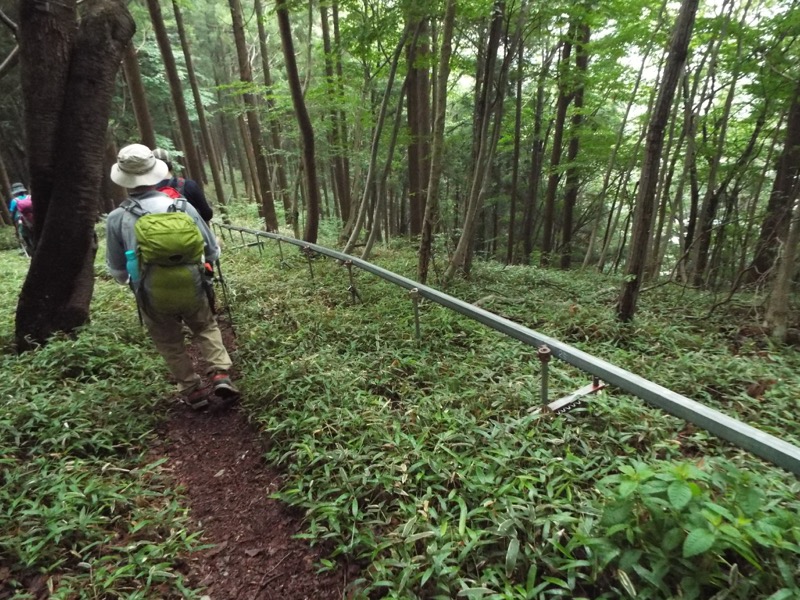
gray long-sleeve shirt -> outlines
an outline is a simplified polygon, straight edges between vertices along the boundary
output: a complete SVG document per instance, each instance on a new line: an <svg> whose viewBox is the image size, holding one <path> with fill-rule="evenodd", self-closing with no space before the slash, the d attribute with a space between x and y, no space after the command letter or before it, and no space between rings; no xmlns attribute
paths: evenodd
<svg viewBox="0 0 800 600"><path fill-rule="evenodd" d="M126 284L129 278L126 268L126 262L125 251L130 250L137 250L137 245L134 227L138 216L123 208L132 200L136 201L143 210L148 213L166 213L175 201L167 195L157 191L149 191L141 194L131 195L129 200L108 215L106 223L106 238L107 242L106 259L109 272L120 284ZM193 206L187 203L184 211L194 220L201 232L204 242L204 261L213 263L219 258L220 250L215 236Z"/></svg>

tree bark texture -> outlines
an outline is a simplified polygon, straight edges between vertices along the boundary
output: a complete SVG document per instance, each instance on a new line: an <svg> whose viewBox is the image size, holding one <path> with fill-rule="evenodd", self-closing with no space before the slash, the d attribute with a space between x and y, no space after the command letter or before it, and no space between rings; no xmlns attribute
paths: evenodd
<svg viewBox="0 0 800 600"><path fill-rule="evenodd" d="M69 45L61 48L70 67L60 90L46 86L54 97L49 104L48 117L53 119L50 137L37 139L35 144L49 145L51 151L47 153L49 169L41 169L31 152L31 171L40 174L45 182L45 186L33 179L32 184L40 200L36 208L37 227L42 232L19 298L16 317L16 341L21 350L43 343L56 331L71 332L88 321L94 282L93 261L97 246L94 228L96 220L106 144L106 135L115 79L123 54L135 31L135 25L122 0L98 0L87 7L76 36L64 37L64 30L74 29L75 20L74 11L42 13L39 3L25 3L22 31L22 57L24 89L32 90L48 80L51 63L37 60L39 50L31 48L38 45L50 49L50 35L58 42L70 39ZM37 128L31 121L40 121L37 109L46 98L38 95L35 101L27 105L26 116L29 131ZM49 183L49 197L43 198L42 193ZM55 14L61 14L60 19L53 20Z"/></svg>
<svg viewBox="0 0 800 600"><path fill-rule="evenodd" d="M647 262L647 255L653 218L654 200L664 138L664 132L675 93L688 52L688 47L698 6L698 0L683 0L670 44L670 51L661 81L655 106L648 128L647 140L635 207L634 224L626 272L626 280L622 287L617 313L619 319L624 322L632 320L635 312L644 269Z"/></svg>

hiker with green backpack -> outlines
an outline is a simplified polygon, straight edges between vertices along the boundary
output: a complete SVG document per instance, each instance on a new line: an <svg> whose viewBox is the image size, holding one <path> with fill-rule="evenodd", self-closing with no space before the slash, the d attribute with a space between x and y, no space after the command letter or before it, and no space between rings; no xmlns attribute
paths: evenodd
<svg viewBox="0 0 800 600"><path fill-rule="evenodd" d="M132 285L143 321L176 381L184 402L196 411L208 407L211 394L227 400L236 399L239 393L231 381L229 371L232 363L223 341L208 295L210 283L205 266L219 259L219 246L214 235L195 209L183 197L175 199L155 189L168 172L167 164L155 157L150 149L140 144L132 144L121 149L111 171L112 181L128 190L129 198L107 216L107 264L110 272L119 283ZM195 371L184 344L183 324L189 328L198 344L202 357L209 365L210 386L204 386L201 378Z"/></svg>

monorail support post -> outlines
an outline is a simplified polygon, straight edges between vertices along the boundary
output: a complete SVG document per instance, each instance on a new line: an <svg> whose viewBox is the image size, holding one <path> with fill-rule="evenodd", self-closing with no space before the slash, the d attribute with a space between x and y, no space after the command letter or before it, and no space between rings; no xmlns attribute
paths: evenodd
<svg viewBox="0 0 800 600"><path fill-rule="evenodd" d="M538 348L537 354L542 365L541 374L541 403L546 406L548 403L548 393L549 362L551 357L551 350L545 345L543 345Z"/></svg>

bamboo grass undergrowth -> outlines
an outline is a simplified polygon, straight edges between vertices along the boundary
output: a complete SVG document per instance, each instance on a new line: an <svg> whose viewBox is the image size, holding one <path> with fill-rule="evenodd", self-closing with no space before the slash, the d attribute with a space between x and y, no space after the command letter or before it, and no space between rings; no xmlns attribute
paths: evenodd
<svg viewBox="0 0 800 600"><path fill-rule="evenodd" d="M412 306L406 292L356 270L356 283L365 303L351 305L346 269L329 260L312 260L313 281L304 255L285 246L282 269L276 244L234 250L236 240L226 242L223 261L239 335L237 357L247 413L271 441L267 457L285 471L285 485L275 496L306 511L305 538L330 550L319 568L330 569L344 556L364 567L349 593L355 598L791 598L799 596L800 486L795 478L712 436L612 388L567 415L555 418L539 412L539 364L534 350L427 301L421 304L422 342L415 340ZM145 453L168 389L162 364L138 326L129 292L99 276L91 322L77 339L58 339L42 349L20 356L11 354L12 320L0 326L6 411L0 422L3 469L0 558L11 567L7 583L24 599L23 582L40 573L53 589L52 597L195 598L176 569L180 555L197 545L177 495ZM635 323L621 326L611 310L620 282L607 276L476 262L472 281L457 281L446 291L578 347L793 442L800 441L794 413L800 390L798 352L749 333L752 317L740 307L757 305L747 296L703 320L714 298L668 286L645 296ZM405 240L377 250L372 262L412 278L417 259ZM585 385L589 376L556 361L551 363L550 394L554 398ZM3 255L10 282L0 293L8 314L13 311L26 262L12 251Z"/></svg>
<svg viewBox="0 0 800 600"><path fill-rule="evenodd" d="M556 418L538 413L539 369L534 350L438 306L423 302L421 312L422 342L416 344L411 303L404 291L361 272L355 278L365 304L351 305L346 270L329 260L313 260L313 281L304 256L284 250L286 269L280 269L275 243L267 243L262 257L256 250L231 252L227 257L240 333L240 350L247 409L273 441L267 457L287 470L286 485L276 496L306 511L308 540L328 542L334 549L325 565L333 567L336 556L355 557L364 568L355 586L357 597L420 598L480 597L485 598L790 598L799 594L800 527L796 524L800 486L793 477L730 445L617 390L607 390L568 415ZM457 281L447 292L544 332L798 444L800 437L793 415L800 388L797 352L739 334L727 321L731 313L701 320L711 300L694 292L666 289L643 299L641 312L632 326L615 322L612 307L619 281L607 276L476 263L473 281ZM406 243L399 241L376 253L373 262L412 278L416 260ZM570 392L587 383L589 377L566 365L551 362L551 398ZM765 393L752 397L747 390L767 382Z"/></svg>
<svg viewBox="0 0 800 600"><path fill-rule="evenodd" d="M199 546L198 533L189 530L187 512L161 467L161 461L149 455L155 425L166 410L165 399L171 394L162 365L138 324L129 291L101 276L94 292L92 321L76 338L58 337L42 348L16 356L13 350L13 318L0 322L0 367L3 373L0 390L3 405L0 428L0 596L21 600L39 596L43 588L51 599L96 598L199 598L198 594L185 586L179 558ZM0 302L6 315L12 315L28 263L16 250L2 252L4 284L0 290Z"/></svg>

